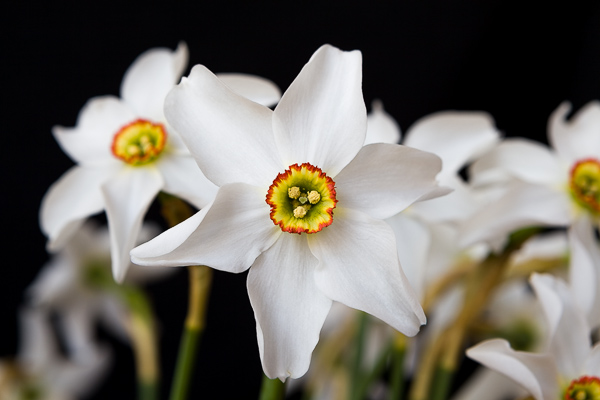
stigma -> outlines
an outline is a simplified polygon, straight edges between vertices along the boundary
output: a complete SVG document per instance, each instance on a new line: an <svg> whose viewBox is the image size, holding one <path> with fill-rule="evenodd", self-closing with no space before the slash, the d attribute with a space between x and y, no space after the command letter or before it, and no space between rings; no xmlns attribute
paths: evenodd
<svg viewBox="0 0 600 400"><path fill-rule="evenodd" d="M144 119L139 119L124 126L115 134L111 148L112 152L115 156L128 164L135 166L144 165L156 160L160 155L164 149L166 141L166 131L163 125L158 123L153 123Z"/></svg>
<svg viewBox="0 0 600 400"><path fill-rule="evenodd" d="M270 216L273 222L280 227L282 231L292 233L315 233L330 225L333 221L333 211L337 202L335 188L335 182L319 168L307 163L291 165L285 172L278 174L267 192L266 202L271 206Z"/></svg>

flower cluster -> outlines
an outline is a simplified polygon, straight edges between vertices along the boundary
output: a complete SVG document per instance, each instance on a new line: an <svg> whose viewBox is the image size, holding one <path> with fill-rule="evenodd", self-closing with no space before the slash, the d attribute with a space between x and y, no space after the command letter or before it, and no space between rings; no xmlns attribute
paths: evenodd
<svg viewBox="0 0 600 400"><path fill-rule="evenodd" d="M193 369L194 350L204 328L211 269L247 275L247 291L256 322L258 353L265 376L261 399L283 398L285 382L292 380L287 392L299 390L312 399L402 398L407 380L409 400L446 399L465 355L504 376L481 369L458 384L453 399L600 399L600 243L600 103L592 102L569 118L570 105L562 103L550 117L548 135L552 147L520 138L505 139L486 112L444 111L423 117L404 133L378 100L368 115L362 93L362 57L359 51L346 52L326 44L316 51L283 95L271 80L244 74L214 74L204 65L195 65L185 77L188 49L182 42L175 51L154 48L139 56L124 74L120 96L93 97L81 110L75 128L53 127L57 142L76 164L51 186L41 203L40 222L53 257L30 287L22 313L24 342L16 361L0 362L0 398L75 399L92 391L109 367L111 352L94 334L98 323L133 347L141 399L156 399L160 370L157 321L141 284L168 276L171 267L184 266L190 270L190 302L171 399L185 399ZM150 206L156 199L169 229L143 222ZM105 210L108 227L99 226L92 218ZM55 338L58 333L64 349L58 352Z"/></svg>

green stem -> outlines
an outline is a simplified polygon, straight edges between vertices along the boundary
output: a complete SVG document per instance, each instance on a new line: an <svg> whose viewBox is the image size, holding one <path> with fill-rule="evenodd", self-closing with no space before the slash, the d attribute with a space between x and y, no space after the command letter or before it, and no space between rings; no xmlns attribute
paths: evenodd
<svg viewBox="0 0 600 400"><path fill-rule="evenodd" d="M366 313L360 311L358 316L357 327L357 333L356 333L354 350L355 350L351 373L350 388L350 395L352 400L357 400L361 399L360 387L364 346L368 317Z"/></svg>
<svg viewBox="0 0 600 400"><path fill-rule="evenodd" d="M140 289L134 286L113 284L110 290L116 293L123 301L126 305L129 311L129 316L128 327L136 364L137 386L138 390L137 397L140 400L157 400L159 388L159 368L157 342L155 332L154 319L150 304L144 292Z"/></svg>
<svg viewBox="0 0 600 400"><path fill-rule="evenodd" d="M178 355L178 359L171 389L170 400L185 400L188 394L191 376L193 371L196 352L198 345L204 329L206 308L212 274L212 270L205 266L190 266L188 269L190 277L190 283L188 313L186 320Z"/></svg>
<svg viewBox="0 0 600 400"><path fill-rule="evenodd" d="M285 383L278 379L270 379L265 375L263 375L262 385L259 397L259 400L279 400L284 399L285 395Z"/></svg>
<svg viewBox="0 0 600 400"><path fill-rule="evenodd" d="M404 373L404 362L406 351L406 339L403 335L397 338L392 348L391 363L390 390L388 398L390 400L402 400L404 396L404 388L405 384ZM398 333L397 335L402 335Z"/></svg>
<svg viewBox="0 0 600 400"><path fill-rule="evenodd" d="M454 371L440 366L437 367L434 377L434 384L432 387L430 397L431 400L443 400L447 399L454 373Z"/></svg>
<svg viewBox="0 0 600 400"><path fill-rule="evenodd" d="M158 387L157 382L138 382L137 390L138 398L140 400L159 400L158 393Z"/></svg>
<svg viewBox="0 0 600 400"><path fill-rule="evenodd" d="M385 370L389 356L392 351L392 345L388 345L381 351L376 360L375 364L368 374L361 380L358 392L359 392L359 398L365 398L369 389L373 384L376 380L380 378Z"/></svg>
<svg viewBox="0 0 600 400"><path fill-rule="evenodd" d="M182 337L174 378L170 395L170 400L186 400L189 389L189 382L193 369L196 352L201 334L201 330L186 326Z"/></svg>

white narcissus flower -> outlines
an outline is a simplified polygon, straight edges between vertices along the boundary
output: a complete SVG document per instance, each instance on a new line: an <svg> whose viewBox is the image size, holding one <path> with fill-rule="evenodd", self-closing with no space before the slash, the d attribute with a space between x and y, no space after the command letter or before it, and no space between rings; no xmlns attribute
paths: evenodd
<svg viewBox="0 0 600 400"><path fill-rule="evenodd" d="M549 338L547 350L539 353L516 351L511 348L507 341L500 339L494 339L483 342L467 350L467 356L507 376L522 386L537 400L580 400L597 399L600 395L600 342L592 347L591 331L582 311L577 305L567 285L561 280L550 275L533 274L530 280L544 312Z"/></svg>
<svg viewBox="0 0 600 400"><path fill-rule="evenodd" d="M53 127L53 133L62 148L77 164L52 185L42 201L40 216L42 230L49 238L48 248L53 251L62 247L87 217L106 209L111 236L112 267L115 279L120 282L124 279L129 263L129 251L134 245L145 214L156 194L161 190L179 197L201 209L214 198L216 187L205 178L176 132L167 125L163 112L163 105L166 94L179 80L187 64L188 52L185 44L180 44L175 52L164 48L151 49L139 56L126 72L121 85L121 98L110 96L92 98L82 109L75 128ZM279 90L272 82L257 77L226 73L223 80L233 89L258 101L274 104L279 99Z"/></svg>
<svg viewBox="0 0 600 400"><path fill-rule="evenodd" d="M0 360L0 398L7 400L35 399L44 400L66 400L77 399L90 393L97 385L107 371L110 361L110 354L108 350L89 343L85 351L72 351L66 356L61 355L54 333L51 328L48 314L43 309L25 308L19 311L21 330L21 340L19 352L15 362Z"/></svg>
<svg viewBox="0 0 600 400"><path fill-rule="evenodd" d="M588 219L580 219L571 226L568 232L570 251L569 283L577 303L584 313L592 329L600 327L600 246Z"/></svg>
<svg viewBox="0 0 600 400"><path fill-rule="evenodd" d="M478 186L511 183L511 188L498 200L472 218L464 227L464 244L492 240L521 228L533 225L560 226L569 226L577 219L588 219L600 225L600 133L600 102L593 100L567 121L566 116L571 109L568 103L561 104L551 116L548 125L548 137L553 149L536 142L520 138L508 139L472 165L470 172L474 184Z"/></svg>
<svg viewBox="0 0 600 400"><path fill-rule="evenodd" d="M96 324L100 322L106 327L123 340L127 340L129 313L122 300L107 284L113 284L110 271L110 239L108 229L96 227L91 221L86 221L59 252L53 255L51 259L42 269L38 276L26 291L34 306L48 309L57 313L58 320L65 335L65 344L68 349L81 353L94 341ZM131 284L139 284L162 278L173 270L168 268L147 269L136 265L131 265L125 282ZM143 225L137 243L148 240L158 234L158 229L150 225Z"/></svg>
<svg viewBox="0 0 600 400"><path fill-rule="evenodd" d="M323 323L334 300L375 315L406 335L415 335L425 320L423 312L399 265L394 234L384 220L436 189L435 177L441 166L439 158L431 154L398 145L374 144L363 147L367 122L361 87L361 53L356 51L346 53L326 44L315 53L283 96L274 111L247 100L230 91L206 67L198 66L167 97L165 110L168 120L180 134L207 177L220 187L214 202L192 217L131 252L133 262L145 265L165 265L172 266L202 264L224 271L241 272L250 268L247 284L257 323L258 344L264 371L269 378L300 377L306 372Z"/></svg>

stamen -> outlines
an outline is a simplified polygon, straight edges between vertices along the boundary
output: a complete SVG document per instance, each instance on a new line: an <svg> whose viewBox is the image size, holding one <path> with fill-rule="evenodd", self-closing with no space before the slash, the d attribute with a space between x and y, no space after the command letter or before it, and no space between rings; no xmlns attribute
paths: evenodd
<svg viewBox="0 0 600 400"><path fill-rule="evenodd" d="M294 217L298 218L302 218L306 215L307 211L304 207L300 206L298 207L296 207L293 212Z"/></svg>
<svg viewBox="0 0 600 400"><path fill-rule="evenodd" d="M308 195L308 199L311 204L316 204L320 199L320 194L316 191L312 190Z"/></svg>
<svg viewBox="0 0 600 400"><path fill-rule="evenodd" d="M299 188L296 186L295 186L288 189L288 196L293 199L297 199L299 198L301 193Z"/></svg>

